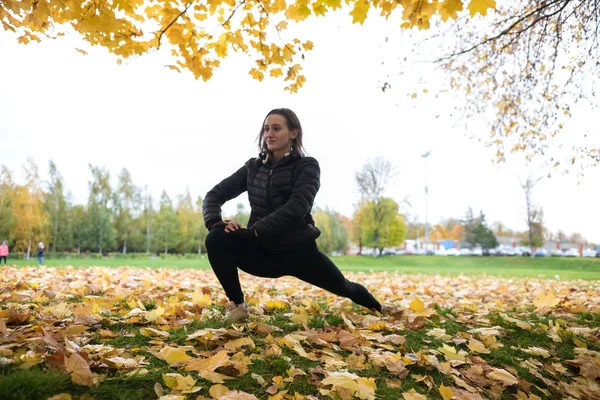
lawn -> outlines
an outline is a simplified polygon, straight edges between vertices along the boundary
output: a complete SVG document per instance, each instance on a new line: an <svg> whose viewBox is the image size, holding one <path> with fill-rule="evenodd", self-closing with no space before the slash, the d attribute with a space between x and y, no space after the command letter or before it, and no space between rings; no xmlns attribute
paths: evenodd
<svg viewBox="0 0 600 400"><path fill-rule="evenodd" d="M600 398L600 295L599 281L528 278L521 279L475 275L455 275L463 269L471 273L483 268L500 272L502 260L514 271L554 270L589 276L599 264L594 260L548 260L391 257L382 259L337 257L343 269L378 270L372 273L346 271L348 277L369 287L386 306L382 315L288 277L273 281L240 274L252 312L249 323L233 325L224 318L226 299L212 272L196 261L193 269L156 267L142 268L112 266L87 268L3 267L0 271L0 399L152 399L173 400L218 398L223 400L406 399L581 399ZM384 271L403 268L407 271L452 272L447 275L423 275Z"/></svg>
<svg viewBox="0 0 600 400"><path fill-rule="evenodd" d="M600 258L553 258L501 257L411 256L388 256L382 257L360 256L341 256L332 258L337 265L344 271L362 272L395 271L401 273L413 273L451 275L487 275L509 277L529 277L600 280ZM208 258L194 259L187 259L174 257L147 259L130 259L106 258L100 259L45 259L44 265L62 267L66 266L85 267L101 265L111 267L125 266L159 268L164 267L180 269L210 269ZM9 264L18 266L35 265L36 259L29 260L9 260Z"/></svg>

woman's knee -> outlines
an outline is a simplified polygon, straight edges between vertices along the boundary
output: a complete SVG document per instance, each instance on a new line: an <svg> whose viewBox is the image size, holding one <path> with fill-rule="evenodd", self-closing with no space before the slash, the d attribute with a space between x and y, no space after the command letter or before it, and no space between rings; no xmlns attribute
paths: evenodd
<svg viewBox="0 0 600 400"><path fill-rule="evenodd" d="M207 251L211 251L211 250L224 244L228 240L227 232L221 229L214 229L209 231L207 237L206 235L205 244Z"/></svg>

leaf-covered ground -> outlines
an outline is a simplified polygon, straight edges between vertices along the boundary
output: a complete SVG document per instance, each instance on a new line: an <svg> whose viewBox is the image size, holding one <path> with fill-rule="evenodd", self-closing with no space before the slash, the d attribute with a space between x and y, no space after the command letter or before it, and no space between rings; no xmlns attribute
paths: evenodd
<svg viewBox="0 0 600 400"><path fill-rule="evenodd" d="M600 293L598 281L572 281L407 275L389 273L347 274L348 278L365 284L386 306L383 314L375 313L292 278L264 279L241 274L247 302L251 305L251 321L236 326L223 319L226 299L212 271L127 268L6 268L0 270L0 399L256 399L475 399L485 398L520 399L600 399Z"/></svg>

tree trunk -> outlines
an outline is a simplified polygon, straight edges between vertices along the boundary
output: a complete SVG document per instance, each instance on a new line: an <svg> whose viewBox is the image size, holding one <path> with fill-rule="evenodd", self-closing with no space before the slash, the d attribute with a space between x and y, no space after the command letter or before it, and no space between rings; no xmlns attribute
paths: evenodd
<svg viewBox="0 0 600 400"><path fill-rule="evenodd" d="M126 254L127 250L127 240L125 239L123 244L123 248L122 253L125 254Z"/></svg>
<svg viewBox="0 0 600 400"><path fill-rule="evenodd" d="M27 257L25 258L29 259L30 257L31 241L31 237L29 237L28 242L27 253Z"/></svg>

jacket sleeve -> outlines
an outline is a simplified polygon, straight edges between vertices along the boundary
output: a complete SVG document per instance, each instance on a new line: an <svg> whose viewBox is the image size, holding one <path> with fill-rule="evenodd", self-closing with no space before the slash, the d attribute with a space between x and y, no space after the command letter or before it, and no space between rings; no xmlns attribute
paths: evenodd
<svg viewBox="0 0 600 400"><path fill-rule="evenodd" d="M259 236L276 234L283 231L292 224L303 221L306 215L311 212L315 197L320 187L320 169L317 160L311 157L306 157L297 162L304 164L299 169L290 199L282 206L257 222L254 227Z"/></svg>
<svg viewBox="0 0 600 400"><path fill-rule="evenodd" d="M247 168L248 162L229 177L223 180L209 191L206 195L202 203L202 211L205 224L207 228L212 224L216 222L222 221L221 206L226 202L238 196L247 190Z"/></svg>

